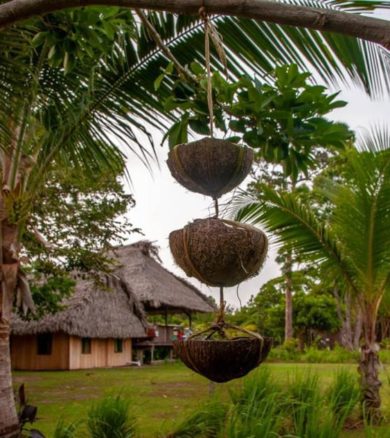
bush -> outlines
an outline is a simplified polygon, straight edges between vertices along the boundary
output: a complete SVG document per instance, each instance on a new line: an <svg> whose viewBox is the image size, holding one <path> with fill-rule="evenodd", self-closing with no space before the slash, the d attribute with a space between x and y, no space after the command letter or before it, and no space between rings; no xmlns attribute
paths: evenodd
<svg viewBox="0 0 390 438"><path fill-rule="evenodd" d="M297 361L302 353L299 350L298 344L298 340L294 339L290 339L283 344L274 348L272 348L268 356L268 360L292 361Z"/></svg>
<svg viewBox="0 0 390 438"><path fill-rule="evenodd" d="M319 382L317 375L311 374L293 376L289 382L283 385L274 379L267 368L261 368L249 378L243 379L241 387L230 391L230 408L218 402L208 403L198 409L168 437L173 438L273 438L277 436L307 438L339 438L346 421L352 414L359 401L359 389L354 376L345 371L338 373L329 389L324 392Z"/></svg>
<svg viewBox="0 0 390 438"><path fill-rule="evenodd" d="M328 390L327 399L331 410L337 423L344 423L346 418L347 418L351 415L354 408L357 404L360 398L360 389L357 380L357 376L345 370L342 370L337 373L334 381Z"/></svg>
<svg viewBox="0 0 390 438"><path fill-rule="evenodd" d="M81 422L76 422L67 424L62 420L61 420L57 423L53 436L53 438L74 438L78 436L78 431L80 423Z"/></svg>
<svg viewBox="0 0 390 438"><path fill-rule="evenodd" d="M284 345L272 349L268 357L268 360L306 363L356 363L359 359L359 351L349 351L341 347L337 346L332 350L323 349L319 349L315 347L308 347L304 352L300 352ZM381 360L385 363L390 363L390 351L384 350L380 352Z"/></svg>
<svg viewBox="0 0 390 438"><path fill-rule="evenodd" d="M271 377L268 369L262 368L257 371L253 377L245 379L241 391L231 391L230 395L233 405L230 411L224 432L221 436L228 438L267 437L276 436L283 418L282 409L281 389Z"/></svg>
<svg viewBox="0 0 390 438"><path fill-rule="evenodd" d="M357 362L359 358L359 352L355 351L349 351L338 346L337 346L332 350L320 350L314 347L308 348L301 356L300 361L304 362L315 363L344 363Z"/></svg>
<svg viewBox="0 0 390 438"><path fill-rule="evenodd" d="M215 399L206 403L199 407L186 419L178 426L174 432L169 435L169 438L216 438L223 427L227 412L227 406Z"/></svg>
<svg viewBox="0 0 390 438"><path fill-rule="evenodd" d="M129 408L130 402L118 396L114 397L108 397L96 404L92 406L88 413L87 424L89 434L91 438L132 438L136 437L136 422L134 417L129 414Z"/></svg>

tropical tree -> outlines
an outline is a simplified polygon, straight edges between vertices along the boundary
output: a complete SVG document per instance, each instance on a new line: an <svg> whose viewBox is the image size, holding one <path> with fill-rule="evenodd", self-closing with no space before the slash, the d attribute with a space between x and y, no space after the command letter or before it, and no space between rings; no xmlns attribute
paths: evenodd
<svg viewBox="0 0 390 438"><path fill-rule="evenodd" d="M321 264L321 268L326 270L331 278L339 279L355 297L361 310L363 319L363 341L359 366L365 413L373 420L380 418L380 392L378 346L376 342L376 323L379 308L384 296L390 291L390 166L390 136L388 131L382 132L378 130L369 135L364 136L360 142L360 150L352 149L347 152L344 173L346 183L340 184L332 179L323 179L321 183L323 196L327 198L333 207L329 219L324 221L311 204L293 193L279 192L269 187L264 187L264 197L262 202L248 202L239 213L239 219L263 224L269 232L276 237L277 241L291 246L302 255Z"/></svg>
<svg viewBox="0 0 390 438"><path fill-rule="evenodd" d="M97 282L101 279L100 273L112 273L114 261L106 253L114 245L120 245L133 233L141 231L132 225L127 214L135 204L133 196L126 193L122 179L123 175L122 169L116 174L112 169L92 176L83 175L73 169L65 168L54 168L48 173L44 187L36 198L21 238L23 269L29 279L34 305L34 315L28 314L28 318L39 318L47 312L53 313L59 310L63 299L73 293L75 283L71 276L72 272L76 270L85 276L89 276Z"/></svg>
<svg viewBox="0 0 390 438"><path fill-rule="evenodd" d="M74 13L62 13L55 17L47 16L18 29L14 28L0 34L0 57L2 62L0 68L0 96L2 107L0 114L1 175L2 185L0 195L1 228L0 259L2 274L0 306L0 436L5 437L19 435L19 428L12 387L9 346L10 322L15 296L19 304L29 308L33 306L30 289L26 281L21 262L22 243L27 241L27 233L31 237L37 237L37 233L31 233L30 226L39 225L38 202L43 201L42 190L49 196L48 187L55 169L70 168L83 179L82 174L101 176L108 171L116 175L123 172L125 165L123 152L117 147L118 137L125 144L143 153L145 148L137 142L134 127L147 132L128 112L121 98L99 107L99 115L93 114L93 108L102 97L95 91L111 67L106 53L122 49L122 34L130 32L134 24L127 12L124 18L122 10L90 10ZM48 220L52 212L47 208Z"/></svg>

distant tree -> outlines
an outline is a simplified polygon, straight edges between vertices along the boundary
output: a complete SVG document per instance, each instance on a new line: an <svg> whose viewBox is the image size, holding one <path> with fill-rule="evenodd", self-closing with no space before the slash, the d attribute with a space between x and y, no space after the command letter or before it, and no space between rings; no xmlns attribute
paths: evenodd
<svg viewBox="0 0 390 438"><path fill-rule="evenodd" d="M337 312L336 299L331 296L323 285L316 269L308 268L292 272L293 283L294 287L293 295L297 302L293 315L294 337L300 338L302 349L305 344L310 344L313 338L322 332L333 333L340 327L340 321ZM257 296L252 296L247 305L234 312L231 318L234 323L242 325L255 325L260 333L266 336L271 336L276 344L282 343L284 339L284 312L285 306L284 283L284 275L270 280L262 286Z"/></svg>
<svg viewBox="0 0 390 438"><path fill-rule="evenodd" d="M61 300L73 290L74 283L69 275L73 269L91 275L96 272L110 272L113 262L105 253L114 245L121 244L131 233L140 232L139 228L134 228L128 218L129 211L135 204L134 198L125 192L120 171L116 174L112 171L91 176L82 175L71 169L57 168L49 173L44 189L36 199L22 238L22 255L24 259L24 269L29 275L34 302L37 307L34 317L38 317L44 312L57 310Z"/></svg>

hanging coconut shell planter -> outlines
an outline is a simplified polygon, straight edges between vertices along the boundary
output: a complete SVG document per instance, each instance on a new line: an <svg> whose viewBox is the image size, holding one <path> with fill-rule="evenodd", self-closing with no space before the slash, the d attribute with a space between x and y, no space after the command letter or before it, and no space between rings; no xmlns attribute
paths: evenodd
<svg viewBox="0 0 390 438"><path fill-rule="evenodd" d="M180 266L189 277L193 277L210 286L234 286L258 273L264 261L268 247L266 235L260 230L250 225L216 218L198 219L187 225L182 229L171 232L169 238L170 248L176 263Z"/></svg>
<svg viewBox="0 0 390 438"><path fill-rule="evenodd" d="M248 174L252 166L254 154L252 149L232 143L230 141L206 137L200 140L175 146L169 153L167 163L173 177L183 186L189 190L195 192L210 196L215 199L230 191L240 184Z"/></svg>
<svg viewBox="0 0 390 438"><path fill-rule="evenodd" d="M264 338L257 334L224 323L215 325L204 332L194 335L187 340L176 341L174 344L174 351L187 367L200 374L212 381L219 383L225 382L242 377L261 364L266 358L271 348L272 340L269 338ZM226 328L229 327L236 331L237 336L230 338L227 337ZM217 335L217 339L213 338Z"/></svg>
<svg viewBox="0 0 390 438"><path fill-rule="evenodd" d="M176 263L181 267L188 276L193 277L210 286L220 286L220 303L217 321L207 329L186 339L174 342L174 351L187 367L213 381L221 383L244 376L263 362L271 349L272 340L224 322L225 303L223 287L233 286L257 274L262 266L266 256L268 245L266 235L260 230L252 226L218 218L218 198L240 184L249 173L253 160L253 151L249 148L237 145L227 141L213 138L213 109L210 66L209 33L214 35L213 42L217 33L204 11L201 15L204 20L206 36L205 43L205 52L207 72L207 96L210 119L210 129L211 137L188 143L178 145L170 151L167 162L169 169L176 180L189 190L211 196L214 200L216 216L211 218L197 219L180 229L171 232L169 238L170 248Z"/></svg>

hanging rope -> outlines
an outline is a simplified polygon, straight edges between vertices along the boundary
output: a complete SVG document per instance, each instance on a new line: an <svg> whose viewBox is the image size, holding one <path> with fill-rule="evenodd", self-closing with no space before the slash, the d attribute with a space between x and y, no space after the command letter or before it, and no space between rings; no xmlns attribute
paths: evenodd
<svg viewBox="0 0 390 438"><path fill-rule="evenodd" d="M217 323L223 325L224 325L225 306L224 295L224 288L220 286L220 297L219 314L217 319ZM215 211L215 217L218 218L219 216L219 208L218 199L216 198L214 199Z"/></svg>
<svg viewBox="0 0 390 438"><path fill-rule="evenodd" d="M214 119L213 107L212 86L211 70L210 55L210 30L211 32L209 20L205 7L201 7L199 11L200 17L204 20L205 43L205 59L207 75L207 99L208 107L210 122L210 136L213 137Z"/></svg>
<svg viewBox="0 0 390 438"><path fill-rule="evenodd" d="M205 42L205 60L207 75L207 100L209 115L210 123L209 121L210 136L213 137L214 127L214 117L213 106L212 85L211 66L210 57L210 35L213 36L213 29L210 24L208 15L204 6L199 9L199 14L201 18L204 22ZM219 312L217 320L217 324L224 325L225 306L224 295L224 291L223 287L220 287L220 295ZM218 218L219 216L219 209L218 200L216 197L214 200L215 212L215 217ZM223 330L221 330L221 334L224 334Z"/></svg>

